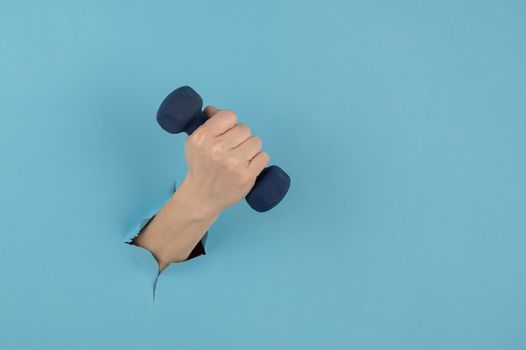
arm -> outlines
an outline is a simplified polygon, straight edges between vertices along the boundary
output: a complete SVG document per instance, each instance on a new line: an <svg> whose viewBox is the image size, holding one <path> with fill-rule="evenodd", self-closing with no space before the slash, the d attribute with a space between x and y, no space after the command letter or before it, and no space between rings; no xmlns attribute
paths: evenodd
<svg viewBox="0 0 526 350"><path fill-rule="evenodd" d="M144 228L134 241L135 245L148 249L154 256L158 262L160 271L164 270L171 262L177 262L186 260L194 248L219 215L205 212L201 210L203 206L196 197L192 195L191 191L188 186L186 179L181 186L174 193L163 206L148 225Z"/></svg>
<svg viewBox="0 0 526 350"><path fill-rule="evenodd" d="M164 270L170 263L186 260L193 249L223 210L245 197L253 186L257 176L265 167L269 160L268 154L261 151L262 144L260 138L250 135L250 130L245 124L237 124L237 117L234 112L227 110L219 110L210 106L205 109L205 113L209 119L185 139L185 155L188 166L188 173L181 185L134 241L135 245L148 249L158 261L160 271Z"/></svg>

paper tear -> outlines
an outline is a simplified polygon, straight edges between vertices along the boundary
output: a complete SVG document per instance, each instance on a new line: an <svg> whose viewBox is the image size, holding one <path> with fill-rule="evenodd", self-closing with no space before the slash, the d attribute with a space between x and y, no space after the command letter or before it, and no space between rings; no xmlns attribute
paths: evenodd
<svg viewBox="0 0 526 350"><path fill-rule="evenodd" d="M159 268L158 263L153 255L149 250L134 244L135 239L142 231L153 219L160 209L161 208L156 208L155 210L151 210L149 215L145 218L141 219L125 236L123 242L136 248L142 249L148 252ZM177 263L183 263L190 260L203 255L206 255L206 243L208 235L208 230L202 238L193 249L188 258L184 261ZM162 272L158 271L155 278L153 282L153 301L155 301L155 293L157 284L159 277ZM174 182L173 186L172 193L176 191L176 183Z"/></svg>

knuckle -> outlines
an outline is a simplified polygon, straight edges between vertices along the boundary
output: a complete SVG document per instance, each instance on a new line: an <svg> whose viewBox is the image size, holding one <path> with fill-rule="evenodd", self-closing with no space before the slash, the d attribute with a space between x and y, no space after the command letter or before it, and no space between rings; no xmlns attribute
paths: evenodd
<svg viewBox="0 0 526 350"><path fill-rule="evenodd" d="M261 152L261 156L267 163L270 159L270 157L268 153L266 152Z"/></svg>
<svg viewBox="0 0 526 350"><path fill-rule="evenodd" d="M224 118L226 118L233 121L235 123L237 120L237 115L234 111L226 109L221 112L223 112Z"/></svg>
<svg viewBox="0 0 526 350"><path fill-rule="evenodd" d="M262 141L259 137L255 136L253 136L253 141L259 149L260 148L262 147Z"/></svg>
<svg viewBox="0 0 526 350"><path fill-rule="evenodd" d="M251 135L251 129L248 125L244 124L239 124L240 127L245 134L250 135Z"/></svg>
<svg viewBox="0 0 526 350"><path fill-rule="evenodd" d="M198 129L194 131L191 135L186 138L186 142L190 144L198 147L204 144L204 143L206 136L206 130L203 128L198 128Z"/></svg>
<svg viewBox="0 0 526 350"><path fill-rule="evenodd" d="M217 160L221 159L224 152L224 149L222 145L218 143L213 145L212 145L210 149L210 155L211 159L216 160Z"/></svg>
<svg viewBox="0 0 526 350"><path fill-rule="evenodd" d="M232 157L225 159L225 164L228 170L233 170L238 167L239 162L237 158Z"/></svg>

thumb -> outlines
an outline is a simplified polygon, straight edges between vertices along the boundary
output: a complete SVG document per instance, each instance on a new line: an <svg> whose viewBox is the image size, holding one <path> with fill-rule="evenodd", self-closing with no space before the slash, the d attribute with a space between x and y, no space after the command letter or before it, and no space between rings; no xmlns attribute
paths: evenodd
<svg viewBox="0 0 526 350"><path fill-rule="evenodd" d="M213 106L209 105L210 106L206 106L204 110L204 114L209 118L210 118L216 114L216 113L220 111L221 110Z"/></svg>

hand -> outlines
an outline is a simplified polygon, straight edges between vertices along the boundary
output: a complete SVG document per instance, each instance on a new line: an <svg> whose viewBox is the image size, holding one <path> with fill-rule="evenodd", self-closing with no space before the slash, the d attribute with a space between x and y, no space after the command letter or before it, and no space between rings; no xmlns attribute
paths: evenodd
<svg viewBox="0 0 526 350"><path fill-rule="evenodd" d="M261 151L262 145L260 138L251 135L251 129L244 124L237 124L237 115L231 110L220 110L212 106L207 106L204 112L209 119L185 139L185 155L188 165L188 172L181 186L194 197L195 202L198 202L203 215L216 215L226 208L236 203L247 195L255 183L257 177L269 162L269 154Z"/></svg>
<svg viewBox="0 0 526 350"><path fill-rule="evenodd" d="M250 135L250 130L245 124L236 124L237 118L234 112L209 106L204 111L209 119L185 139L185 154L188 165L188 172L183 182L147 226L146 225L134 241L135 245L148 249L159 263L159 271L163 271L170 263L186 260L193 249L223 210L246 196L255 183L256 178L269 162L268 154L261 151L262 143L260 139Z"/></svg>

